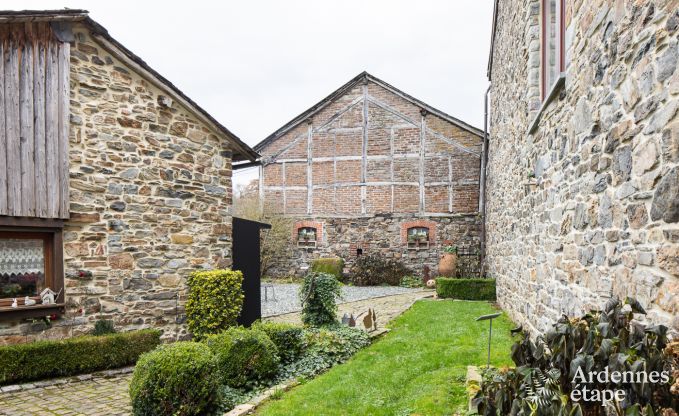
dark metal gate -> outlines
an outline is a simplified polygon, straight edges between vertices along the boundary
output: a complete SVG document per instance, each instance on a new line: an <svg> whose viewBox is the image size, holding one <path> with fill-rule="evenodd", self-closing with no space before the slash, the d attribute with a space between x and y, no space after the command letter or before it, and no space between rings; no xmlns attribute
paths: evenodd
<svg viewBox="0 0 679 416"><path fill-rule="evenodd" d="M233 218L233 269L242 271L244 277L243 281L244 301L243 308L238 319L238 323L245 326L249 326L255 321L261 318L260 269L260 230L272 228L269 224L262 223L255 221L238 218Z"/></svg>

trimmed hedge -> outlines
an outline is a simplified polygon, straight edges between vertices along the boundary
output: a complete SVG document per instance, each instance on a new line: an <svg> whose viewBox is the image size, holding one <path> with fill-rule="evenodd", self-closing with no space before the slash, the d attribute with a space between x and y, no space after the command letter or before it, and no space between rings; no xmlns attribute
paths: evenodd
<svg viewBox="0 0 679 416"><path fill-rule="evenodd" d="M209 336L205 341L216 357L219 373L223 383L231 387L238 388L255 386L261 382L269 380L275 376L280 361L277 348L265 332L255 329L248 329L241 327L233 327L219 334Z"/></svg>
<svg viewBox="0 0 679 416"><path fill-rule="evenodd" d="M479 300L492 301L496 300L496 279L462 278L461 279L440 277L436 279L436 289L438 297L443 298L451 298L465 300Z"/></svg>
<svg viewBox="0 0 679 416"><path fill-rule="evenodd" d="M216 360L207 346L196 342L179 342L172 344L164 345L149 353L145 354L139 359L130 384L130 394L134 416L172 415L177 416L203 415L212 413L219 405L220 391Z"/></svg>
<svg viewBox="0 0 679 416"><path fill-rule="evenodd" d="M151 329L97 336L89 335L54 341L41 341L0 347L0 384L7 384L54 377L70 376L85 373L116 368L134 364L140 355L153 349L160 344L160 331Z"/></svg>
<svg viewBox="0 0 679 416"><path fill-rule="evenodd" d="M258 321L251 328L260 330L266 333L277 348L282 362L289 363L297 359L301 354L304 348L304 332L303 327L287 323L271 322L266 322Z"/></svg>
<svg viewBox="0 0 679 416"><path fill-rule="evenodd" d="M342 280L343 275L344 261L342 258L335 257L337 258L321 258L313 260L311 267L311 272L320 273L324 273L334 275L338 280Z"/></svg>
<svg viewBox="0 0 679 416"><path fill-rule="evenodd" d="M237 325L237 319L241 312L244 299L242 288L243 276L242 272L228 269L219 269L207 271L195 271L190 274L187 282L189 293L186 305L187 322L189 331L199 340L209 335L218 333L226 329Z"/></svg>

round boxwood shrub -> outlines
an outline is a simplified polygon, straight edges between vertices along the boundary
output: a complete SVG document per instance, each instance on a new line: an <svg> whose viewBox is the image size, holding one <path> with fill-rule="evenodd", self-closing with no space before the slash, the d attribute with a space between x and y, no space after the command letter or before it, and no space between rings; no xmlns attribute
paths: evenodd
<svg viewBox="0 0 679 416"><path fill-rule="evenodd" d="M247 329L240 327L235 327L218 334L207 337L207 344L216 356L219 373L223 383L231 387L237 388L253 386L270 379L277 373L279 362L278 349L265 332L255 329Z"/></svg>
<svg viewBox="0 0 679 416"><path fill-rule="evenodd" d="M219 377L217 372L216 359L206 345L194 342L178 342L173 344L164 345L142 356L136 365L130 386L130 394L134 415L139 416L174 415L181 416L210 414L219 406Z"/></svg>
<svg viewBox="0 0 679 416"><path fill-rule="evenodd" d="M243 276L241 272L224 269L223 270L197 271L191 273L187 281L189 289L189 294L186 306L187 322L190 332L198 339L202 339L208 335L218 333L237 324L237 319L241 312L244 297L242 289Z"/></svg>
<svg viewBox="0 0 679 416"><path fill-rule="evenodd" d="M289 363L297 359L302 352L304 345L304 332L303 327L287 323L275 322L267 322L258 321L252 327L266 333L276 346L278 350L282 363Z"/></svg>

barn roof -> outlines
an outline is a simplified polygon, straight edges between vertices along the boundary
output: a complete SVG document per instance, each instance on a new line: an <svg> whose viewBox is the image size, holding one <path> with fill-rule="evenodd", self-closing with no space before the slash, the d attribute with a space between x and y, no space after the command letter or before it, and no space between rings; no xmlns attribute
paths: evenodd
<svg viewBox="0 0 679 416"><path fill-rule="evenodd" d="M96 40L102 42L102 46L110 52L128 61L139 71L141 76L155 82L156 86L164 90L174 98L215 131L215 133L220 134L228 138L234 146L234 152L233 157L234 161L244 160L255 161L259 156L256 152L191 99L172 83L161 75L140 58L112 37L104 27L89 17L88 11L80 9L64 9L62 10L33 10L11 11L0 11L0 23L27 22L75 22L82 23L90 29Z"/></svg>
<svg viewBox="0 0 679 416"><path fill-rule="evenodd" d="M277 130L255 146L254 149L259 152L269 144L312 116L320 111L329 104L349 91L357 85L361 84L367 80L376 84L401 97L424 110L441 118L467 131L480 137L483 137L483 131L444 112L434 108L423 102L402 91L388 83L364 71L320 101L299 115Z"/></svg>

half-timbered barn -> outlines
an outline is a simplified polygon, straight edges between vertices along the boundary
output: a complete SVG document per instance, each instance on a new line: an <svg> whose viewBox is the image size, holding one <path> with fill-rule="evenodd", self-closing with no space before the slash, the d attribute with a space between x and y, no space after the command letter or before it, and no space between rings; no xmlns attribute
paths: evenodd
<svg viewBox="0 0 679 416"><path fill-rule="evenodd" d="M456 245L465 253L477 255L481 223L478 214L482 131L422 102L364 71L353 79L279 129L254 147L262 156L259 191L266 208L294 218L294 226L290 234L294 248L292 257L279 259L273 275L297 274L308 266L311 259L326 256L341 256L349 267L356 257L363 254L376 253L392 258L400 258L418 274L425 273L426 266L434 276L442 246L449 244Z"/></svg>

